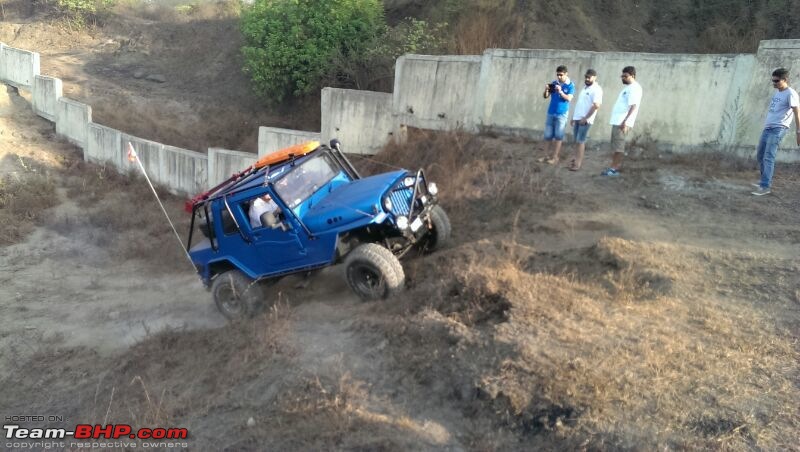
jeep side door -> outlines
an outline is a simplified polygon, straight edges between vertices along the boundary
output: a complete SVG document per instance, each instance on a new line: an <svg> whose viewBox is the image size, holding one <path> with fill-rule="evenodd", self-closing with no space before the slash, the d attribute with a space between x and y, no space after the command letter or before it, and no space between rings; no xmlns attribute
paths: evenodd
<svg viewBox="0 0 800 452"><path fill-rule="evenodd" d="M296 217L284 206L278 205L280 211L278 224L274 228L259 223L254 223L250 220L248 211L257 197L263 195L263 191L255 194L250 193L237 203L238 212L245 221L242 225L251 241L251 245L257 254L258 266L258 273L262 276L290 271L306 267L325 265L332 261L335 248L335 237L317 238L311 238Z"/></svg>

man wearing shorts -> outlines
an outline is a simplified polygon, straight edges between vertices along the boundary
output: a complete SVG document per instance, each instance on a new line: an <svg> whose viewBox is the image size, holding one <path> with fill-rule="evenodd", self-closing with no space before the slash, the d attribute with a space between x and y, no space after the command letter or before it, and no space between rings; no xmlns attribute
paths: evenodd
<svg viewBox="0 0 800 452"><path fill-rule="evenodd" d="M611 146L613 154L611 166L606 169L600 174L604 176L618 176L622 161L626 143L630 135L630 130L634 125L638 112L642 97L642 88L635 79L636 73L634 66L628 66L622 69L621 80L625 86L619 95L611 113L610 125L612 126L611 139Z"/></svg>
<svg viewBox="0 0 800 452"><path fill-rule="evenodd" d="M597 112L602 102L602 98L603 92L601 87L596 81L597 76L596 71L592 69L588 69L585 74L585 86L579 95L572 119L573 133L576 145L576 150L572 157L568 168L573 171L578 171L581 167L585 149L585 143L588 137L588 133L594 121Z"/></svg>
<svg viewBox="0 0 800 452"><path fill-rule="evenodd" d="M552 154L549 158L542 158L538 160L541 162L546 162L550 164L557 164L568 117L569 103L572 99L574 91L574 85L568 77L568 72L566 66L557 66L556 73L556 80L546 84L543 96L545 99L550 98L550 103L548 109L545 126L544 139L547 143L546 148L546 154L549 156L553 147Z"/></svg>

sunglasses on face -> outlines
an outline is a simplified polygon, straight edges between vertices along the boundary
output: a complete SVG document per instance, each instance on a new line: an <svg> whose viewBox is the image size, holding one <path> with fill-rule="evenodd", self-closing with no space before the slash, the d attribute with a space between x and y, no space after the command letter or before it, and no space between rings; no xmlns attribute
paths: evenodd
<svg viewBox="0 0 800 452"><path fill-rule="evenodd" d="M778 83L782 80L780 79L772 79L772 81L771 79L772 83Z"/></svg>

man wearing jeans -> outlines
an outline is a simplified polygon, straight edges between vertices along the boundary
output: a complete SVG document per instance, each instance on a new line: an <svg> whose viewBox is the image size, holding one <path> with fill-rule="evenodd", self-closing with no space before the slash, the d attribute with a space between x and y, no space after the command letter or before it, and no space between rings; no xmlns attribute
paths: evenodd
<svg viewBox="0 0 800 452"><path fill-rule="evenodd" d="M566 66L557 66L556 73L557 79L546 85L543 95L544 99L551 98L548 109L545 126L544 139L547 143L546 148L546 154L549 155L553 147L552 155L548 158L542 158L538 161L553 164L558 163L563 138L568 116L569 103L572 99L574 91L574 85L569 78Z"/></svg>
<svg viewBox="0 0 800 452"><path fill-rule="evenodd" d="M579 95L577 103L573 113L572 126L573 124L573 133L576 145L575 152L568 168L572 171L576 171L580 169L583 161L585 149L585 144L588 136L588 132L594 121L597 111L602 103L603 90L596 81L597 75L595 69L588 69L585 74L585 86Z"/></svg>
<svg viewBox="0 0 800 452"><path fill-rule="evenodd" d="M761 177L760 183L753 185L759 188L751 193L756 196L761 196L771 193L771 186L777 150L793 119L796 126L796 142L800 147L800 100L797 92L788 85L788 69L780 68L772 72L772 83L777 90L773 96L766 115L765 126L758 144L757 156Z"/></svg>
<svg viewBox="0 0 800 452"><path fill-rule="evenodd" d="M625 85L612 109L610 123L612 127L611 138L611 146L613 154L611 166L604 170L600 175L613 177L619 175L619 170L621 166L626 143L637 116L642 97L642 88L636 80L636 69L632 66L628 66L622 69L621 82Z"/></svg>

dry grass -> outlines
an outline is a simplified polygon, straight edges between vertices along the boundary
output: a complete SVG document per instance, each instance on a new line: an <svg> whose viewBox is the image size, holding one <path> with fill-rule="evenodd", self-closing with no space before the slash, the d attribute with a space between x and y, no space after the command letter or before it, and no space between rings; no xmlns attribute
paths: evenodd
<svg viewBox="0 0 800 452"><path fill-rule="evenodd" d="M719 151L704 151L696 150L690 153L670 154L668 160L671 164L690 166L699 169L703 174L708 176L715 175L737 173L756 170L757 164L754 158L742 158Z"/></svg>
<svg viewBox="0 0 800 452"><path fill-rule="evenodd" d="M47 215L47 210L59 203L52 176L40 165L30 159L17 156L10 156L6 158L16 158L20 170L0 176L0 229L4 230L0 237L0 245L9 245L23 240L37 225L41 224Z"/></svg>
<svg viewBox="0 0 800 452"><path fill-rule="evenodd" d="M480 10L460 16L455 26L453 35L454 39L451 43L449 53L464 55L480 55L488 48L519 48L522 42L525 29L524 18L520 15L510 14L506 11L493 10L487 11Z"/></svg>
<svg viewBox="0 0 800 452"><path fill-rule="evenodd" d="M800 423L797 401L798 353L788 326L767 326L773 312L743 299L719 299L700 262L709 260L708 252L672 245L645 244L613 238L580 253L553 256L533 255L527 264L517 265L507 259L504 244L478 244L473 251L427 263L424 274L432 274L444 260L452 267L444 283L451 289L432 296L427 281L417 283L409 299L427 299L426 305L445 316L436 318L423 308L391 336L401 360L429 377L462 381L466 376L486 398L468 404L481 417L492 411L518 434L540 436L541 444L622 448L643 446L661 448L781 449L789 447ZM475 345L493 342L495 359L473 355ZM794 286L785 280L778 289L786 298L775 300L790 304ZM433 356L452 357L434 369L427 367ZM728 262L730 255L710 256L710 260ZM420 310L408 303L400 309Z"/></svg>
<svg viewBox="0 0 800 452"><path fill-rule="evenodd" d="M76 204L76 209L58 215L45 222L49 228L63 235L71 234L81 236L86 242L104 249L113 255L125 260L139 259L149 262L148 268L156 272L191 269L183 251L145 180L134 173L120 174L114 169L104 166L77 161L63 174L69 199ZM183 200L170 194L162 188L157 188L159 196L183 240L188 232L190 218L182 209Z"/></svg>

